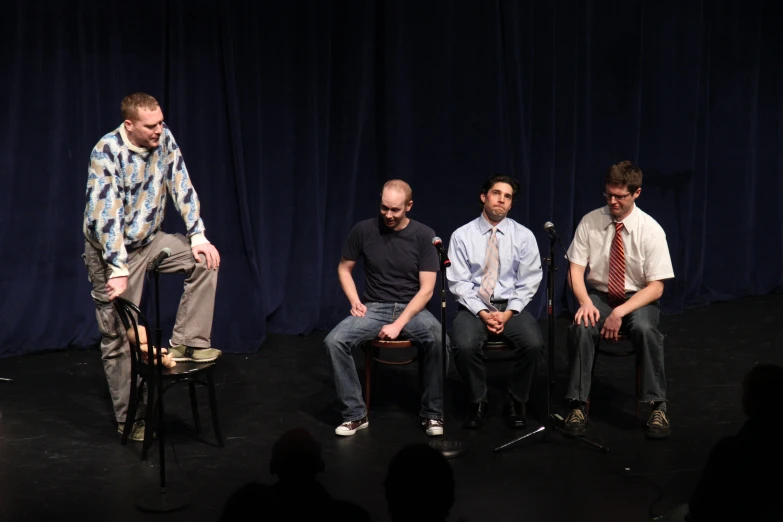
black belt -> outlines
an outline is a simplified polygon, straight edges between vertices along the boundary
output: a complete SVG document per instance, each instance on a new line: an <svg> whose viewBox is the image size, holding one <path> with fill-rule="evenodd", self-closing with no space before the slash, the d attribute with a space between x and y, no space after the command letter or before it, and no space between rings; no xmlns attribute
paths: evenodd
<svg viewBox="0 0 783 522"><path fill-rule="evenodd" d="M508 299L502 300L496 300L492 299L489 301L493 304L506 304L508 303Z"/></svg>

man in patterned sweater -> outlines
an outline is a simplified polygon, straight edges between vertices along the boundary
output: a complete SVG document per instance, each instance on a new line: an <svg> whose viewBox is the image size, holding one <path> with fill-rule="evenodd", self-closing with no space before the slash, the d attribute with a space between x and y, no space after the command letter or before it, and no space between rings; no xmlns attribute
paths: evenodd
<svg viewBox="0 0 783 522"><path fill-rule="evenodd" d="M171 132L164 123L162 111L154 97L143 93L135 93L124 98L121 104L123 124L100 139L91 152L88 176L83 232L86 240L84 259L92 289L101 341L102 359L112 399L119 432L123 432L129 402L130 353L125 331L110 301L120 296L138 305L141 299L145 272L148 265L165 247L172 253L159 266L160 273L184 273L186 280L168 350L174 361L211 362L221 355L220 351L210 347L214 302L220 257L218 251L205 237L198 197L192 185L180 150ZM185 222L187 235L165 233L161 229L164 216L167 192L171 195L175 207ZM138 441L143 440L143 423L136 421L129 438Z"/></svg>

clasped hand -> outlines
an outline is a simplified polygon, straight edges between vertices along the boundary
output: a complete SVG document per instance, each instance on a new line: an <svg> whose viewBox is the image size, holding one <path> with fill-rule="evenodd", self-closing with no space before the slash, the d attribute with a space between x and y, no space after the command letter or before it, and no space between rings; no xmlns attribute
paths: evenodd
<svg viewBox="0 0 783 522"><path fill-rule="evenodd" d="M504 326L510 316L504 312L496 311L491 312L483 312L480 317L484 321L489 332L495 335L500 335L504 330Z"/></svg>

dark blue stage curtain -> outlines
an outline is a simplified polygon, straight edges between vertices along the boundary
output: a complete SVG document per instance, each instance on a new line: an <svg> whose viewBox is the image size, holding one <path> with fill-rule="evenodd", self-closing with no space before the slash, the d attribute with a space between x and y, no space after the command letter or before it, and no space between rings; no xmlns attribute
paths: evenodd
<svg viewBox="0 0 783 522"><path fill-rule="evenodd" d="M550 250L543 223L553 221L567 246L581 215L602 205L603 176L610 165L626 158L638 163L646 174L639 206L659 221L667 233L677 279L666 284L663 312L781 290L783 135L783 23L776 1L589 1L253 0L83 1L6 0L0 29L0 177L0 356L96 344L98 335L82 254L82 224L88 157L97 140L120 123L119 104L124 95L141 90L156 97L181 148L201 200L206 233L222 254L212 344L230 353L258 351L268 333L301 334L332 327L349 312L335 272L345 238L355 221L376 215L382 182L395 177L409 181L415 192L411 217L430 225L447 244L454 229L477 216L479 188L489 173L508 173L523 186L510 216L534 230L543 256ZM173 322L182 280L176 276L161 279L164 337ZM565 282L565 258L557 246L556 313L574 311ZM545 281L529 309L544 319ZM164 230L183 231L183 223L170 206ZM430 308L439 317L438 288ZM449 297L448 324L455 311Z"/></svg>

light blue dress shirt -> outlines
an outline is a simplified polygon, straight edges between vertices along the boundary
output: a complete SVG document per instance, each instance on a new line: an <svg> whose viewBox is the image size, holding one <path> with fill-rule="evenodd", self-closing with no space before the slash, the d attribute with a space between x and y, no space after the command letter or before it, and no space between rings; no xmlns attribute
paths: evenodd
<svg viewBox="0 0 783 522"><path fill-rule="evenodd" d="M529 303L536 292L542 280L542 267L535 235L528 229L510 218L504 218L497 227L500 266L498 278L493 295L493 300L508 301L506 310L511 310L516 314L522 311ZM478 218L457 229L452 235L449 244L448 253L451 266L447 268L447 278L450 290L459 303L476 315L482 310L489 309L478 296L480 288L487 242L491 234L492 226L481 214Z"/></svg>

